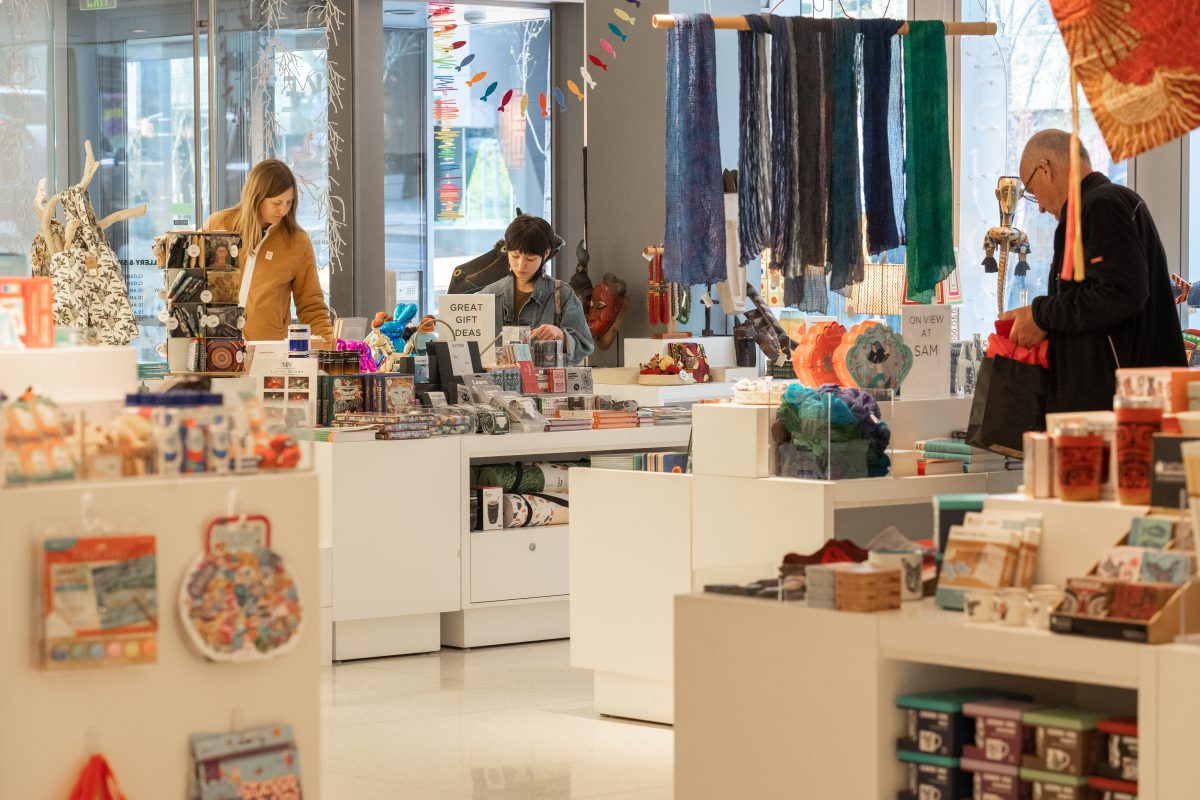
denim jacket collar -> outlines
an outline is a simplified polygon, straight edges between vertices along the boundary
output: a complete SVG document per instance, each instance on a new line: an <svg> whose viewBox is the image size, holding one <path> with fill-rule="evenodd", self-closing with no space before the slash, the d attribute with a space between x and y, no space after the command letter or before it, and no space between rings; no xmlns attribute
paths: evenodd
<svg viewBox="0 0 1200 800"><path fill-rule="evenodd" d="M545 307L546 303L551 300L553 294L555 280L547 275L543 274L535 282L530 300L540 308ZM504 308L506 313L514 306L515 286L515 280L511 274L501 281L497 295L497 306ZM515 324L515 320L504 319L503 324Z"/></svg>

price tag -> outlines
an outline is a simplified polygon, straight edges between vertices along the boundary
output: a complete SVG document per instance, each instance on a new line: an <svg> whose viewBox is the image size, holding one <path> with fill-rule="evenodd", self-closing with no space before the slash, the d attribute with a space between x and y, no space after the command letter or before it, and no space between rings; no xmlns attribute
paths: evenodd
<svg viewBox="0 0 1200 800"><path fill-rule="evenodd" d="M230 255L234 258L238 257L239 248L237 244L232 244L229 249L230 251Z"/></svg>
<svg viewBox="0 0 1200 800"><path fill-rule="evenodd" d="M213 293L207 289L202 291L200 295L200 300L205 303L210 303L213 299Z"/></svg>
<svg viewBox="0 0 1200 800"><path fill-rule="evenodd" d="M162 309L157 315L160 322L164 323L168 323L171 318L169 313L166 309Z"/></svg>

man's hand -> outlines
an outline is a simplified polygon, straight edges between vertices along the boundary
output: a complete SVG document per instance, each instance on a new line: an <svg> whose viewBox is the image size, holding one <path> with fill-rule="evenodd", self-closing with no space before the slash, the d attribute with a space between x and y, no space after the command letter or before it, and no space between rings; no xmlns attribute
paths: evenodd
<svg viewBox="0 0 1200 800"><path fill-rule="evenodd" d="M1032 348L1037 346L1048 337L1046 332L1039 327L1033 318L1031 306L1023 306L1003 313L1000 317L1001 320L1012 320L1014 324L1009 338L1019 345Z"/></svg>

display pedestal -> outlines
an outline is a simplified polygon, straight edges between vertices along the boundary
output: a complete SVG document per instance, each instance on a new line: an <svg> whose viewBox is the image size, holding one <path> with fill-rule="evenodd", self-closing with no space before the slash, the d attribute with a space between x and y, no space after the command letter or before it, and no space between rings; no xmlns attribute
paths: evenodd
<svg viewBox="0 0 1200 800"><path fill-rule="evenodd" d="M801 785L803 797L890 798L906 785L903 771L895 757L895 740L903 731L902 717L893 705L897 694L979 685L1030 692L1041 702L1082 706L1139 717L1139 796L1161 800L1190 800L1200 782L1200 741L1194 734L1194 722L1200 712L1200 693L1195 692L1195 676L1200 669L1200 648L1178 645L1149 646L989 624L967 625L962 614L936 609L928 599L895 612L857 614L807 608L801 603L785 603L711 595L676 598L675 792L693 800L793 796Z"/></svg>
<svg viewBox="0 0 1200 800"><path fill-rule="evenodd" d="M468 490L472 463L576 459L594 453L687 448L690 426L666 426L617 430L437 437L423 441L314 442L315 464L320 478L322 547L331 563L325 637L332 661L437 651L441 646L470 647L561 638L569 636L568 525L483 532L470 531Z"/></svg>
<svg viewBox="0 0 1200 800"><path fill-rule="evenodd" d="M234 726L292 725L299 751L306 799L320 794L317 479L312 473L285 473L255 476L130 479L112 482L76 482L0 490L0 594L0 625L8 639L0 654L0 798L66 798L92 747L106 755L130 798L183 797L190 763L188 738L191 733L228 731ZM92 515L119 531L155 534L157 543L158 663L152 666L46 672L32 666L35 546L46 533L79 531L84 494L91 495ZM259 662L228 664L210 663L192 650L179 622L178 594L188 566L202 550L206 523L226 513L231 492L237 490L237 512L266 515L273 525L272 548L280 554L299 588L305 617L296 648L285 655Z"/></svg>

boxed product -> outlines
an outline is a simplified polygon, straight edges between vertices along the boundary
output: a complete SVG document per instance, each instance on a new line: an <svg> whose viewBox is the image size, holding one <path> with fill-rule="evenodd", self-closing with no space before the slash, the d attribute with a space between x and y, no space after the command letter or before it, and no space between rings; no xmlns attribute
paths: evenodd
<svg viewBox="0 0 1200 800"><path fill-rule="evenodd" d="M1095 775L1122 781L1136 783L1138 779L1138 721L1136 716L1106 719L1099 722L1097 727L1102 737L1102 756L1095 769Z"/></svg>
<svg viewBox="0 0 1200 800"><path fill-rule="evenodd" d="M1103 741L1097 729L1098 723L1105 718L1104 714L1071 708L1059 707L1028 711L1023 714L1023 723L1035 730L1035 751L1022 757L1022 766L1031 770L1079 776L1091 775L1100 760Z"/></svg>
<svg viewBox="0 0 1200 800"><path fill-rule="evenodd" d="M1028 768L1022 768L1020 772L1021 779L1029 784L1032 797L1036 800L1093 800L1094 796L1087 777L1064 774Z"/></svg>
<svg viewBox="0 0 1200 800"><path fill-rule="evenodd" d="M1170 434L1160 433L1153 436L1150 485L1151 489L1150 505L1154 507L1176 509L1187 508L1188 501L1187 496L1186 475L1181 448L1184 443L1200 440L1196 437L1178 434Z"/></svg>
<svg viewBox="0 0 1200 800"><path fill-rule="evenodd" d="M54 329L52 279L47 277L0 277L0 347L16 347L22 345L29 348L53 347L54 342ZM15 334L19 342L11 339L10 334Z"/></svg>
<svg viewBox="0 0 1200 800"><path fill-rule="evenodd" d="M1023 723L1022 717L1024 713L1039 708L1036 704L1016 700L997 699L971 702L964 704L962 710L964 716L975 721L974 741L963 745L962 758L1019 766L1025 754L1033 751L1034 739L1034 730Z"/></svg>
<svg viewBox="0 0 1200 800"><path fill-rule="evenodd" d="M838 571L835 576L836 609L840 611L859 612L869 613L877 611L894 610L901 608L902 594L901 586L902 578L900 569L883 569L871 564L856 564L854 568Z"/></svg>
<svg viewBox="0 0 1200 800"><path fill-rule="evenodd" d="M961 768L959 759L901 750L897 752L897 757L907 769L906 789L898 794L899 800L923 800L930 798L964 799L970 797L972 792L971 776Z"/></svg>
<svg viewBox="0 0 1200 800"><path fill-rule="evenodd" d="M566 393L574 395L591 395L594 391L593 371L591 367L566 367L566 378L567 384Z"/></svg>
<svg viewBox="0 0 1200 800"><path fill-rule="evenodd" d="M493 530L499 530L504 528L504 493L502 487L483 486L473 488L473 493L477 498L479 510L480 526L478 530L484 531Z"/></svg>
<svg viewBox="0 0 1200 800"><path fill-rule="evenodd" d="M1088 780L1089 785L1095 792L1094 797L1098 800L1138 800L1138 783L1130 781L1125 781L1099 776L1091 776Z"/></svg>
<svg viewBox="0 0 1200 800"><path fill-rule="evenodd" d="M1031 791L1029 784L1020 778L1020 768L1015 764L964 757L960 761L960 768L971 775L972 793L968 797L991 800L1031 800Z"/></svg>
<svg viewBox="0 0 1200 800"><path fill-rule="evenodd" d="M190 796L203 800L244 800L248 798L271 798L275 800L299 800L302 796L299 754L290 725L276 725L256 729L210 734L194 734L190 737L191 753L194 770L194 791Z"/></svg>
<svg viewBox="0 0 1200 800"><path fill-rule="evenodd" d="M565 368L551 368L547 369L539 370L539 388L545 393L560 395L566 394L567 390L567 372Z"/></svg>
<svg viewBox="0 0 1200 800"><path fill-rule="evenodd" d="M1157 397L1163 401L1165 413L1175 413L1188 410L1188 388L1190 383L1200 380L1200 371L1183 368L1165 367L1144 367L1140 368L1121 368L1117 370L1117 395L1124 397Z"/></svg>
<svg viewBox="0 0 1200 800"><path fill-rule="evenodd" d="M962 610L964 592L969 589L996 589L1013 585L1022 539L1022 532L1000 528L969 527L965 525L952 527L944 550L936 597L936 604L944 609Z"/></svg>
<svg viewBox="0 0 1200 800"><path fill-rule="evenodd" d="M385 414L401 413L410 410L415 402L414 380L412 375L397 373L380 373L364 374L365 407L370 411Z"/></svg>
<svg viewBox="0 0 1200 800"><path fill-rule="evenodd" d="M318 387L317 404L318 425L328 427L335 415L345 413L358 413L366 411L366 405L363 386L363 375L344 375L340 376L318 375L317 380Z"/></svg>

